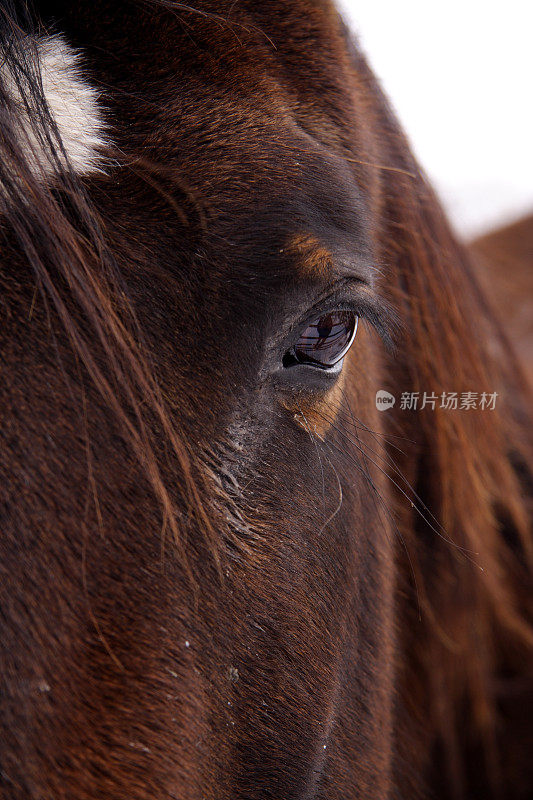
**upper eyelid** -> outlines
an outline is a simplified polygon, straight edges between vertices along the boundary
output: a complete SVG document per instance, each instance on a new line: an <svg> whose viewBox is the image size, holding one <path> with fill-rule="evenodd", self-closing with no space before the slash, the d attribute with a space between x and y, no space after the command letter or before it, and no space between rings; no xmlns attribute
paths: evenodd
<svg viewBox="0 0 533 800"><path fill-rule="evenodd" d="M363 319L367 319L377 330L387 347L392 349L397 327L396 316L388 303L374 293L365 282L352 278L343 280L339 286L309 309L291 329L291 333L295 334L315 319L331 310L351 310Z"/></svg>

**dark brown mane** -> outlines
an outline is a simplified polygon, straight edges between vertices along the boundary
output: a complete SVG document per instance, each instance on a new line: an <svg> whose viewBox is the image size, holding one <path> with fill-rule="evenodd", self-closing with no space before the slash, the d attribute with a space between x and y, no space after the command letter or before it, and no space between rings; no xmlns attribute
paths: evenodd
<svg viewBox="0 0 533 800"><path fill-rule="evenodd" d="M505 788L509 779L501 770L496 743L502 713L513 685L513 674L519 673L533 642L528 599L532 551L528 513L523 498L530 490L531 441L526 387L499 333L479 291L467 255L449 233L448 226L429 191L422 203L427 212L405 208L405 197L412 201L405 186L396 209L402 207L409 224L402 221L396 245L407 253L397 296L408 305L409 371L412 392L429 385L438 395L452 384L466 392L472 385L496 388L502 400L501 415L493 419L476 412L458 423L452 415L426 415L423 425L425 441L419 456L419 474L412 478L453 544L432 541L430 554L425 547L429 531L422 525L410 525L404 536L411 536L420 589L420 598L428 628L428 639L412 646L419 649L418 675L425 671L428 676L435 724L440 728L450 767L454 792L469 794L463 778L478 746L485 747L485 769L494 782ZM493 675L505 664L508 679L495 688ZM498 352L495 361L489 357L483 338ZM442 695L453 698L450 706L443 707ZM416 685L416 678L408 676L409 687ZM439 325L446 312L447 326ZM416 262L421 269L413 274ZM407 241L401 234L408 229Z"/></svg>
<svg viewBox="0 0 533 800"><path fill-rule="evenodd" d="M406 649L416 655L405 674L405 688L413 705L429 708L419 701L429 695L430 723L438 728L453 794L470 797L476 786L468 783L469 761L484 758L479 766L504 793L510 779L500 762L500 715L508 713L507 704L513 705L513 682L529 659L533 638L530 598L530 584L533 553L530 528L532 444L529 411L533 400L516 359L479 286L468 250L455 238L435 196L427 184L367 67L359 60L358 69L373 86L383 128L388 134L385 163L406 172L383 170L388 202L384 215L390 245L383 254L384 263L398 265L392 300L404 325L398 359L387 388L422 393L427 386L438 395L452 385L460 392L475 386L498 391L502 401L499 414L490 417L478 411L462 415L425 413L415 423L423 428L416 470L406 475L441 524L444 535L437 542L424 521L405 508L405 498L398 497L398 513L416 575L410 593L417 596L405 621ZM495 687L493 677L504 665L507 679ZM400 430L400 420L394 419L390 433ZM425 635L421 637L417 617L421 614ZM418 430L413 427L406 435L416 439ZM407 582L412 564L405 564ZM408 589L400 585L400 597Z"/></svg>
<svg viewBox="0 0 533 800"><path fill-rule="evenodd" d="M379 222L373 232L384 295L399 322L394 353L379 352L381 372L389 392L498 392L496 410L449 413L438 408L413 414L394 408L383 423L386 442L402 436L402 453L390 444L386 455L397 466L396 479L412 502L389 482L392 515L400 535L394 547L399 567L394 603L398 643L395 721L398 743L393 769L415 796L424 797L425 785L441 786L439 797L509 797L525 799L530 788L529 755L521 704L529 689L524 676L533 645L530 590L533 550L530 527L533 453L530 413L533 401L512 351L479 286L469 252L455 237L364 59L346 44L345 33L327 10L329 61L350 77L360 93L362 151L347 144L348 133L327 128L324 138L335 158L344 158L361 186L380 199L371 212ZM159 353L133 297L144 252L102 211L108 178L162 203L163 215L179 217L180 236L193 238L199 214L195 194L175 171L154 163L151 152L133 163L121 149L108 153L104 177L83 181L72 168L40 85L37 55L26 47L30 37L44 33L46 23L20 13L19 4L3 3L0 9L1 56L15 73L36 140L51 153L55 179L48 182L32 168L18 122L19 111L0 75L0 283L4 318L18 321L32 291L28 315L58 343L51 363L64 372L66 415L71 403L84 425L87 518L96 516L103 527L99 499L106 463L93 467L93 437L99 442L96 420L113 416L126 451L118 461L138 466L157 502L155 512L143 489L140 495L164 536L170 530L177 554L170 570L186 565L187 580L200 581L210 568L194 564L206 543L222 587L226 578L225 537L231 538L233 525L268 530L261 498L244 509L231 479L197 447L188 422L194 415L185 401L169 397L168 364L158 368ZM233 34L260 57L280 24L276 17L270 32L266 12L231 11L229 17L183 4L157 1L188 31L198 15L198 37L211 25L213 41ZM89 402L105 411L90 423ZM256 555L253 542L245 540L241 552ZM61 21L60 4L51 3L51 16ZM231 602L224 599L221 619L231 612ZM124 258L116 258L117 242L124 242ZM303 399L296 411L311 418ZM202 545L193 538L197 529L206 537ZM517 719L510 744L508 721ZM417 776L405 778L415 760ZM250 122L250 138L260 135ZM68 474L61 489L69 493ZM219 508L231 509L223 520ZM217 654L216 634L210 644ZM204 610L212 597L206 591Z"/></svg>

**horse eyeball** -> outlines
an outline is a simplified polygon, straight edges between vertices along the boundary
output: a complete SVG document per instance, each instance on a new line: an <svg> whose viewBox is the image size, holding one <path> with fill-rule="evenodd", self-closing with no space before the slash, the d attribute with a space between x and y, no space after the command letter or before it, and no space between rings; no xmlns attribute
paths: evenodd
<svg viewBox="0 0 533 800"><path fill-rule="evenodd" d="M285 356L283 360L284 366L289 367L298 364L309 364L325 369L333 367L346 355L355 337L359 317L351 311L340 310L330 312L311 322L301 334L296 344Z"/></svg>

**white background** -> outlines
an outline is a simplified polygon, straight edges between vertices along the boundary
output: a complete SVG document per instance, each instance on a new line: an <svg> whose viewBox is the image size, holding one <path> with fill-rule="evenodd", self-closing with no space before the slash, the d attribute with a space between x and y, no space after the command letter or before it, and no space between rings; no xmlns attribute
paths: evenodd
<svg viewBox="0 0 533 800"><path fill-rule="evenodd" d="M492 226L533 210L533 0L415 0L338 0L347 22L358 38L409 136L415 152L437 189L458 231L466 236L475 235Z"/></svg>

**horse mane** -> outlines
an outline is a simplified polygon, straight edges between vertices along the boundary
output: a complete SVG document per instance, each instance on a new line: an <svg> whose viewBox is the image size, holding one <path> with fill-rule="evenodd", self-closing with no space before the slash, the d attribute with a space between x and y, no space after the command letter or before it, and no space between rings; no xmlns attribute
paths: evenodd
<svg viewBox="0 0 533 800"><path fill-rule="evenodd" d="M417 466L408 477L439 523L439 535L399 499L397 512L409 554L398 593L414 598L401 623L406 656L403 689L408 707L429 712L429 725L437 734L436 755L454 797L469 797L476 784L472 772L485 772L496 796L505 793L505 763L511 743L502 737L505 704L531 662L533 631L530 595L533 543L530 526L533 491L533 446L530 415L533 400L521 368L485 294L481 290L470 253L455 236L438 201L412 155L410 147L370 71L362 61L357 66L373 89L386 138L388 162L397 169L386 173L385 245L384 260L389 266L391 300L404 324L390 378L390 391L429 392L498 392L498 404L493 412L473 409L459 413L438 409L416 413L416 424L405 435L417 441ZM391 434L401 429L398 414L389 418Z"/></svg>
<svg viewBox="0 0 533 800"><path fill-rule="evenodd" d="M479 410L451 413L441 410L417 414L408 436L417 442L402 468L445 533L440 538L398 496L395 511L410 555L398 587L401 647L406 655L401 667L403 708L428 710L419 727L434 731L452 791L458 797L468 792L471 754L482 754L496 793L505 783L505 764L500 762L500 721L506 690L521 672L533 642L532 616L526 604L533 554L528 518L533 458L527 389L510 347L480 289L467 249L456 239L365 61L357 56L357 68L371 88L390 170L384 171L383 261L388 271L390 298L404 324L394 359L390 358L390 391L498 391L499 401L493 412ZM20 134L20 114L0 73L0 233L4 250L18 264L29 266L49 317L57 316L68 336L84 377L88 377L118 421L125 440L141 464L162 510L163 528L169 527L184 557L182 529L164 479L164 442L168 443L179 466L187 505L216 552L216 536L200 498L202 476L183 431L178 430L161 397L148 350L117 263L106 244L105 225L70 163L40 84L38 56L29 34L39 34L38 22L14 2L3 3L0 15L0 53L13 75L33 129L31 141L41 142L54 163L55 180L45 182L31 164ZM406 427L397 409L387 417L391 434ZM180 4L160 3L178 9Z"/></svg>

